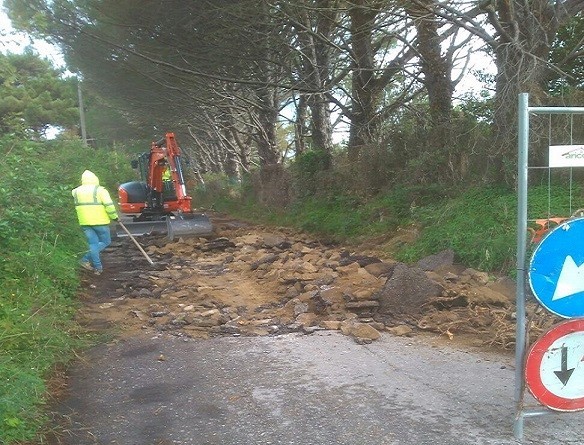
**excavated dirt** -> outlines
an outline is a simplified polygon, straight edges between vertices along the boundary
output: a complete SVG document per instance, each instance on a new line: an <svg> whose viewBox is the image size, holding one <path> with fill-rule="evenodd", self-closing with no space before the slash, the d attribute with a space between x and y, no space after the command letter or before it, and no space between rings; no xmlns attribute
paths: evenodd
<svg viewBox="0 0 584 445"><path fill-rule="evenodd" d="M121 337L144 333L166 332L173 335L200 338L224 335L235 336L254 336L277 335L295 331L309 334L322 329L337 329L361 343L374 342L383 330L400 336L430 336L475 347L512 351L515 335L514 300L515 284L507 278L493 276L455 264L451 252L446 252L424 259L414 266L399 263L382 255L388 245L404 242L404 233L351 247L326 243L307 235L286 229L261 227L217 215L210 215L216 232L209 238L187 238L171 241L160 236L140 237L139 242L154 263L150 264L130 238L117 238L103 254L104 274L98 277L86 271L78 321L88 329L101 332L108 330ZM529 301L528 310L531 337L536 338L559 320Z"/></svg>

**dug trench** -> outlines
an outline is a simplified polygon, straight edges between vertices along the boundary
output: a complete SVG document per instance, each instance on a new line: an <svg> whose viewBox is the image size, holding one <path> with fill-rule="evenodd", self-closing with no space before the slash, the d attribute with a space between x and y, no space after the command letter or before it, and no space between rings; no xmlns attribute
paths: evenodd
<svg viewBox="0 0 584 445"><path fill-rule="evenodd" d="M163 333L175 336L202 339L218 336L275 336L293 332L309 335L319 330L339 330L361 344L374 342L384 331L390 335L424 337L463 344L468 347L512 352L515 338L515 283L508 278L495 276L456 264L452 252L446 251L423 259L411 266L393 260L384 254L383 243L375 242L350 247L321 241L315 237L283 228L268 228L231 219L223 215L213 214L214 235L206 238L182 238L171 241L161 236L139 237L138 241L154 264L150 264L129 238L116 238L103 254L104 272L100 277L85 271L78 321L86 330L113 333L118 339L142 334ZM531 302L527 305L531 335L535 338L559 321ZM384 243L393 243L393 237L386 237Z"/></svg>

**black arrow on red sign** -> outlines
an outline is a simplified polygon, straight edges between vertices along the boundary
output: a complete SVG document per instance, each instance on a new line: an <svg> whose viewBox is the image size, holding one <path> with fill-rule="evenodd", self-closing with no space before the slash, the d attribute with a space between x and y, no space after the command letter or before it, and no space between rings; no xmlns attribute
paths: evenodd
<svg viewBox="0 0 584 445"><path fill-rule="evenodd" d="M567 363L568 349L566 346L562 346L561 351L561 371L554 371L554 372L558 378L562 383L565 386L569 380L575 368L567 369Z"/></svg>

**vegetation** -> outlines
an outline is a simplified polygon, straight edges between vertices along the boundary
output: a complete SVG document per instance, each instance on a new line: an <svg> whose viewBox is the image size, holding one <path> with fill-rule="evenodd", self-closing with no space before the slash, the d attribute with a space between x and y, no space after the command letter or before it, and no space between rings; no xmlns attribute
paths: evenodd
<svg viewBox="0 0 584 445"><path fill-rule="evenodd" d="M79 254L85 249L85 241L75 218L69 191L78 184L80 173L87 168L95 172L109 190L115 190L117 182L132 176L125 154L112 150L93 150L74 140L40 142L20 141L5 137L0 142L0 149L6 162L0 166L0 278L0 409L0 442L10 444L33 439L46 424L47 380L58 366L67 364L79 348L87 347L92 341L73 320L77 304ZM459 261L482 270L511 272L514 263L516 195L512 189L505 187L489 187L447 192L436 186L395 188L368 198L337 192L334 186L301 196L288 208L262 206L254 193L252 176L241 185L232 183L224 176L207 177L207 188L198 192L201 206L204 199L216 209L264 223L294 226L333 240L349 242L378 237L388 240L400 230L414 230L418 235L414 240L395 245L386 253L408 263L443 249L453 249ZM552 191L542 185L530 190L532 217L549 214L566 215L571 209L569 195L577 202L583 197L581 187L556 186ZM313 172L313 162L298 164L306 172L293 173L305 181Z"/></svg>
<svg viewBox="0 0 584 445"><path fill-rule="evenodd" d="M447 194L441 187L404 187L366 199L331 191L329 196L300 198L289 208L275 208L258 204L252 188L226 185L224 179L216 177L207 183L207 189L199 193L198 202L224 212L257 222L295 227L319 235L332 241L340 241L351 244L370 239L378 239L377 249L390 257L411 264L426 256L448 249L453 250L457 262L480 270L513 276L516 265L517 213L517 194L515 189L503 186L493 187L472 187L465 190L449 190ZM580 184L571 184L567 180L562 183L538 185L529 188L529 220L554 216L569 217L584 201L584 190ZM413 235L404 240L398 239L405 231Z"/></svg>
<svg viewBox="0 0 584 445"><path fill-rule="evenodd" d="M530 2L462 2L362 0L297 0L291 1L239 0L224 2L164 0L137 2L126 0L71 0L67 2L3 0L15 27L59 45L70 71L78 74L89 136L99 151L79 143L77 81L31 54L0 56L0 150L5 160L0 168L0 395L0 442L9 443L31 439L44 420L45 380L59 363L65 363L88 341L73 321L78 284L77 257L85 245L76 223L69 193L86 167L93 170L110 190L134 175L126 169L126 153L142 151L169 131L176 134L198 184L198 203L261 222L290 225L345 242L372 237L389 238L399 229L416 236L387 246L388 253L407 263L444 249L453 249L459 262L484 270L512 273L515 255L517 92L528 92L531 104L576 106L582 99L581 31L584 21L582 1L562 0L552 9L545 0ZM561 173L551 181L543 170L530 172L530 217L566 216L582 202L581 178ZM584 115L530 117L530 165L544 166L547 145L583 143ZM497 71L495 77L479 72L480 88L462 97L455 97L456 75L479 45ZM46 129L56 126L64 130L58 141L45 141ZM334 136L340 130L347 134L343 142Z"/></svg>
<svg viewBox="0 0 584 445"><path fill-rule="evenodd" d="M13 133L26 134L27 138L38 139L44 135L50 125L66 128L70 128L76 124L78 119L76 80L72 78L66 79L61 78L62 69L56 69L47 61L41 59L30 50L22 54L0 55L0 134Z"/></svg>
<svg viewBox="0 0 584 445"><path fill-rule="evenodd" d="M76 295L79 286L78 265L79 254L85 250L85 239L78 227L70 191L79 184L81 174L86 168L94 171L106 187L113 191L117 180L131 172L120 170L128 162L121 162L124 157L115 152L95 151L85 147L78 141L32 142L5 137L0 140L0 151L4 161L0 166L0 276L0 395L0 443L9 444L32 439L47 419L44 412L47 399L46 382L58 366L65 364L73 357L76 350L87 345L90 340L73 320L77 306Z"/></svg>
<svg viewBox="0 0 584 445"><path fill-rule="evenodd" d="M69 70L81 74L88 105L88 122L104 124L88 129L94 138L118 141L133 137L149 141L173 130L201 173L222 173L237 181L258 167L267 173L260 178L259 186L270 189L288 161L310 150L342 155L353 171L346 177L360 179L372 177L370 167L384 167L378 174L401 175L416 183L440 182L458 186L471 183L514 184L517 124L517 94L530 93L530 105L575 105L581 96L581 33L584 10L582 0L560 0L555 9L545 0L500 2L476 1L441 2L434 0L395 2L387 0L289 0L270 2L264 0L206 1L144 1L139 8L133 0L73 0L64 2L5 0L5 5L15 27L51 41L63 51ZM480 56L496 70L495 76L481 75L474 96L457 97L458 76L472 77L465 67ZM280 127L293 127L293 135L282 145ZM342 148L335 144L336 130L348 133ZM582 134L581 125L574 123L574 133Z"/></svg>

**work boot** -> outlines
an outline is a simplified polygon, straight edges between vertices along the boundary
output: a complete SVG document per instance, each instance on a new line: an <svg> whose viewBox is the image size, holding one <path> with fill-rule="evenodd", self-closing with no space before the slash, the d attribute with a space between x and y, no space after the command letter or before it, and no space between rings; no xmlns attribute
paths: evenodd
<svg viewBox="0 0 584 445"><path fill-rule="evenodd" d="M98 269L94 270L94 274L97 275L101 275L103 271L104 270L96 270Z"/></svg>
<svg viewBox="0 0 584 445"><path fill-rule="evenodd" d="M81 267L87 270L91 271L95 270L94 269L90 263L91 262L85 261L81 261L80 263Z"/></svg>

